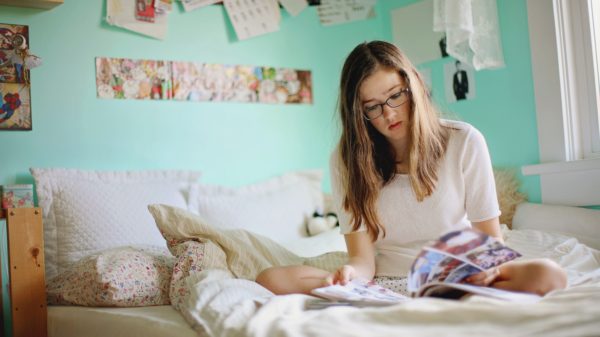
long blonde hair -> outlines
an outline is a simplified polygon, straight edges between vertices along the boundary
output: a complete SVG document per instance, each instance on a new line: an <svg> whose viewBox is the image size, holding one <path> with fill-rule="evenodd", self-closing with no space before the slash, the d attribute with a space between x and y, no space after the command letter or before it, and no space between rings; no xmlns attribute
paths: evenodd
<svg viewBox="0 0 600 337"><path fill-rule="evenodd" d="M340 168L344 209L352 214L352 229L357 230L363 222L374 242L382 233L385 237L385 228L379 221L376 209L376 203L380 189L393 179L395 172L395 154L392 145L364 118L359 89L364 80L380 69L392 69L397 71L406 81L411 91L408 145L408 173L411 185L418 201L422 201L433 193L438 179L437 171L440 160L444 155L448 140L448 132L440 123L439 112L432 102L428 91L419 73L409 60L395 45L382 41L364 42L353 49L347 58L343 67L340 84L340 93L338 105L342 124L342 132L339 144L341 164Z"/></svg>

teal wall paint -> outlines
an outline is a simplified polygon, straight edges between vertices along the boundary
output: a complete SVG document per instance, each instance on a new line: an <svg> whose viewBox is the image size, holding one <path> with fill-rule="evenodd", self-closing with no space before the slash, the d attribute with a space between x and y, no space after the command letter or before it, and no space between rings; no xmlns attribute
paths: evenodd
<svg viewBox="0 0 600 337"><path fill-rule="evenodd" d="M169 32L165 41L155 40L104 23L104 2L70 1L50 11L0 6L0 22L30 25L31 51L44 59L44 65L32 70L33 132L0 132L3 154L0 159L0 184L32 182L27 167L66 167L96 169L138 169L161 168L196 169L204 172L203 181L229 185L248 183L290 170L310 168L327 168L328 157L339 132L334 115L339 75L343 59L358 42L375 39L392 40L389 10L417 2L413 0L379 0L375 19L328 27L321 26L315 8L311 7L294 18L283 12L281 31L239 42L222 6L211 6L187 13L177 8L169 17ZM314 105L281 105L118 100L96 99L94 58L98 56L193 61L302 68L313 70ZM539 162L525 1L498 0L498 7L506 65L504 69L476 72L477 98L471 101L445 105L443 95L443 59L422 65L431 68L435 97L442 108L475 125L485 134L495 166L515 167ZM521 177L524 190L533 201L540 201L539 178ZM330 189L327 177L324 189Z"/></svg>
<svg viewBox="0 0 600 337"><path fill-rule="evenodd" d="M494 166L515 169L522 183L521 190L528 194L529 200L535 202L541 202L540 182L538 176L521 176L520 171L521 166L539 163L539 155L535 106L531 65L526 2L522 0L514 1L498 0L497 4L503 49L506 67L500 69L479 71L475 73L476 91L476 99L446 104L443 67L446 62L453 62L453 58L445 58L419 65L419 68L431 68L431 73L434 98L442 110L450 116L469 122L479 129L486 138ZM379 12L386 13L382 18L383 38L393 42L390 14L391 10L416 3L419 0L378 0ZM419 32L406 32L414 34Z"/></svg>
<svg viewBox="0 0 600 337"><path fill-rule="evenodd" d="M33 132L0 132L2 151L0 158L0 184L31 182L28 167L65 167L95 169L197 169L204 172L203 181L228 185L237 185L255 181L291 170L313 168L327 169L329 154L334 145L338 132L334 116L339 75L343 60L352 47L361 41L375 39L381 35L380 21L376 19L329 27L320 26L315 7L311 7L296 17L290 17L283 11L281 31L239 42L222 6L215 5L185 13L178 8L169 17L169 35L163 42L108 25L104 21L104 1L69 1L49 11L0 6L0 22L30 25L31 52L43 58L44 65L32 70L32 100ZM118 100L96 99L94 58L98 56L192 61L286 67L312 70L313 74L314 105L284 105Z"/></svg>

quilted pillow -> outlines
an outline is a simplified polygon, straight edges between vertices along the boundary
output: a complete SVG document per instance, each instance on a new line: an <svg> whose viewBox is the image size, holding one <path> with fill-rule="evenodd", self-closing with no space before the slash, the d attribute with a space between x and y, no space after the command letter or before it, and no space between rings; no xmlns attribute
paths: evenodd
<svg viewBox="0 0 600 337"><path fill-rule="evenodd" d="M322 172L318 170L292 172L257 183L236 188L199 184L195 184L191 189L188 209L197 214L208 224L223 229L233 229L240 228L263 235L280 243L287 243L307 236L306 227L306 222L316 210L323 211Z"/></svg>
<svg viewBox="0 0 600 337"><path fill-rule="evenodd" d="M198 180L200 173L191 171L91 171L68 169L46 169L32 168L31 172L35 180L39 205L43 211L46 277L51 278L61 272L84 256L115 247L127 245L152 245L167 247L147 209L147 205L158 202L185 208L190 186Z"/></svg>
<svg viewBox="0 0 600 337"><path fill-rule="evenodd" d="M169 304L169 286L175 258L166 249L160 250L149 248L118 247L85 257L60 274L49 280L47 288L48 303L52 305L112 306L123 307L159 305Z"/></svg>

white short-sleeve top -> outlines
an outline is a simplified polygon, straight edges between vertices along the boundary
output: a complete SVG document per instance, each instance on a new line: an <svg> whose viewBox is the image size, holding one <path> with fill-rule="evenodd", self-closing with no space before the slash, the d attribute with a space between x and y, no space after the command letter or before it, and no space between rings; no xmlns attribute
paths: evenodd
<svg viewBox="0 0 600 337"><path fill-rule="evenodd" d="M376 254L376 276L406 276L414 258L423 245L447 232L471 227L471 222L485 221L499 216L500 212L490 157L484 137L479 131L469 124L457 121L442 120L443 125L449 129L450 133L447 150L440 163L436 188L432 194L421 202L417 201L407 174L396 174L392 180L380 190L376 204L379 220L386 230L386 236L375 241ZM330 162L332 189L334 204L337 210L342 234L352 233L350 214L342 208L343 195L340 186L339 166L341 163L338 148L332 153ZM358 231L365 231L366 227L362 226Z"/></svg>

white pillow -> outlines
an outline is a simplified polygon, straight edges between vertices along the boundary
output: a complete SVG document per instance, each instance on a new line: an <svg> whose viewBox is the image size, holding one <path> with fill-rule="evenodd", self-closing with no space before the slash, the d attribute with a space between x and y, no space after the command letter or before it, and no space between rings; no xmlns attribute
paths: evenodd
<svg viewBox="0 0 600 337"><path fill-rule="evenodd" d="M307 236L306 227L306 222L316 210L323 211L323 194L321 188L322 172L317 170L288 173L262 182L235 188L230 188L222 186L198 184L193 186L190 195L190 203L188 209L197 214L212 226L225 229L242 228L268 237L278 242L287 242Z"/></svg>
<svg viewBox="0 0 600 337"><path fill-rule="evenodd" d="M600 249L600 211L570 206L553 205L545 204L521 203L517 207L513 220L513 229L530 229L563 233L576 238L581 242L595 249Z"/></svg>
<svg viewBox="0 0 600 337"><path fill-rule="evenodd" d="M185 208L190 186L198 180L200 173L192 171L90 171L70 169L47 169L33 168L29 170L35 179L39 205L43 211L46 278L50 279L84 256L106 249L124 245L140 244L167 247L147 209L147 204L162 203Z"/></svg>
<svg viewBox="0 0 600 337"><path fill-rule="evenodd" d="M340 233L339 227L335 227L313 236L311 236L284 243L283 246L290 251L299 256L304 257L311 257L321 255L329 252L340 251L346 252L347 250L344 235Z"/></svg>

